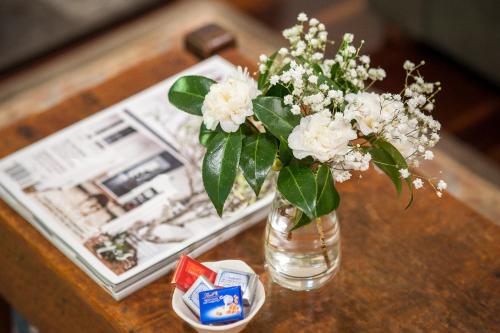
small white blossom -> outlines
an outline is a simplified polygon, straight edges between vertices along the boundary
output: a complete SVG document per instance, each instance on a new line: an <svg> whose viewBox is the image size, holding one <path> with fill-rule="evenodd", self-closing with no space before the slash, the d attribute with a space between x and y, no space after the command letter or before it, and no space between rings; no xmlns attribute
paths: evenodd
<svg viewBox="0 0 500 333"><path fill-rule="evenodd" d="M277 52L282 56L286 56L288 53L288 49L283 47Z"/></svg>
<svg viewBox="0 0 500 333"><path fill-rule="evenodd" d="M433 160L434 156L433 152L429 150L428 150L426 151L425 151L424 155L424 159L427 160Z"/></svg>
<svg viewBox="0 0 500 333"><path fill-rule="evenodd" d="M410 173L408 169L400 169L399 172L402 178L408 178L410 175Z"/></svg>
<svg viewBox="0 0 500 333"><path fill-rule="evenodd" d="M343 97L343 92L340 90L330 90L328 93L328 97L334 99L334 98L338 98Z"/></svg>
<svg viewBox="0 0 500 333"><path fill-rule="evenodd" d="M442 197L442 192L440 191L436 191L436 195L440 198Z"/></svg>
<svg viewBox="0 0 500 333"><path fill-rule="evenodd" d="M352 46L348 46L345 50L345 51L349 57L350 56L351 56L355 54L356 53L356 49L355 47L351 45Z"/></svg>
<svg viewBox="0 0 500 333"><path fill-rule="evenodd" d="M351 33L345 33L343 37L343 40L348 43L352 43L354 38L354 35Z"/></svg>
<svg viewBox="0 0 500 333"><path fill-rule="evenodd" d="M263 73L267 70L267 66L264 64L260 64L259 66L259 70L262 74Z"/></svg>
<svg viewBox="0 0 500 333"><path fill-rule="evenodd" d="M329 86L327 84L323 83L319 86L319 89L323 91L327 91L329 88Z"/></svg>
<svg viewBox="0 0 500 333"><path fill-rule="evenodd" d="M361 55L359 59L361 63L366 64L370 64L370 57L366 55Z"/></svg>
<svg viewBox="0 0 500 333"><path fill-rule="evenodd" d="M403 65L403 68L408 71L410 71L414 69L415 68L415 64L412 62L408 60L406 60Z"/></svg>
<svg viewBox="0 0 500 333"><path fill-rule="evenodd" d="M297 20L301 22L306 22L308 20L307 15L303 12L302 12L298 15Z"/></svg>
<svg viewBox="0 0 500 333"><path fill-rule="evenodd" d="M309 21L309 25L314 26L318 25L319 23L319 21L315 18L311 18Z"/></svg>
<svg viewBox="0 0 500 333"><path fill-rule="evenodd" d="M272 75L270 79L270 85L272 85L272 86L278 83L280 79L281 78L277 75Z"/></svg>
<svg viewBox="0 0 500 333"><path fill-rule="evenodd" d="M339 183L345 182L351 178L351 174L349 171L341 170L332 170L332 175L335 181Z"/></svg>
<svg viewBox="0 0 500 333"><path fill-rule="evenodd" d="M263 54L261 54L259 58L260 62L262 62L262 63L267 61L268 59L267 55Z"/></svg>
<svg viewBox="0 0 500 333"><path fill-rule="evenodd" d="M301 109L299 105L294 104L293 106L292 104L291 110L292 114L297 115L299 115L301 113Z"/></svg>
<svg viewBox="0 0 500 333"><path fill-rule="evenodd" d="M318 81L318 77L314 75L310 75L312 76L309 76L308 81L311 83L316 84Z"/></svg>
<svg viewBox="0 0 500 333"><path fill-rule="evenodd" d="M416 178L413 182L413 184L415 188L415 189L419 189L423 187L423 182L420 178Z"/></svg>
<svg viewBox="0 0 500 333"><path fill-rule="evenodd" d="M447 183L442 180L440 180L437 185L438 186L436 186L439 191L443 191L447 189Z"/></svg>
<svg viewBox="0 0 500 333"><path fill-rule="evenodd" d="M284 104L287 105L292 105L293 103L293 96L291 95L286 95L284 98Z"/></svg>
<svg viewBox="0 0 500 333"><path fill-rule="evenodd" d="M318 61L322 59L324 55L322 53L318 52L317 52L312 55L312 59Z"/></svg>

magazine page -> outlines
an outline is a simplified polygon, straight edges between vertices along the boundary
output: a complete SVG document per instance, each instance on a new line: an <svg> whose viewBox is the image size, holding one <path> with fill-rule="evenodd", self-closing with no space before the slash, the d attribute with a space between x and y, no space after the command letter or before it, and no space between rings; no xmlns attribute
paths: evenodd
<svg viewBox="0 0 500 333"><path fill-rule="evenodd" d="M218 217L203 188L200 169L204 148L198 143L198 131L202 119L177 110L168 103L167 92L177 76L159 83L119 103L7 157L0 161L0 185L19 203L31 212L48 229L74 251L74 255L84 259L96 272L113 284L119 284L166 258L177 253L247 215L268 205L271 200L271 187L266 184L258 201L240 174L236 181L235 190L228 200L223 220ZM233 65L215 56L177 75L196 74L219 80L233 70Z"/></svg>

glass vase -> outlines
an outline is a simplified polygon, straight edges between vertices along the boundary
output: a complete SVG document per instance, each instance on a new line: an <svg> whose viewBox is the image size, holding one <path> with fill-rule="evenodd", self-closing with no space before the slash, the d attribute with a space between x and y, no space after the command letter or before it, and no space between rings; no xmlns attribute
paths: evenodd
<svg viewBox="0 0 500 333"><path fill-rule="evenodd" d="M266 267L273 281L286 288L299 291L305 291L319 288L332 279L339 269L341 257L340 238L340 229L335 211L312 221L308 224L295 230L291 230L300 219L302 212L291 204L277 191L268 217L265 234L265 257Z"/></svg>

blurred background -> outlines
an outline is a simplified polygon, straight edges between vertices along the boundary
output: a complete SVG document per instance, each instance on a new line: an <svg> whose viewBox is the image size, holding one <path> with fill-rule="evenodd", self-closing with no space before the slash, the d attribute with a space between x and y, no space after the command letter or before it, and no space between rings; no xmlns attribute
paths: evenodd
<svg viewBox="0 0 500 333"><path fill-rule="evenodd" d="M298 13L303 11L325 23L332 39L339 40L344 32L353 32L357 40L366 40L364 52L371 55L372 63L385 69L388 77L376 88L396 92L401 89L404 77L402 63L407 59L414 61L427 60L422 74L430 81L441 81L444 90L438 96L434 115L442 124L448 139L442 143L441 148L491 184L500 186L500 94L500 1L496 0L320 0L219 0L212 3L230 6L280 36L283 29L294 24ZM119 30L156 12L169 10L169 6L183 1L131 0L0 0L0 104L35 84L26 79L27 74L55 62L65 55L86 45L92 48L93 42L102 36ZM0 108L0 127L6 126L15 115L1 116L5 109ZM27 327L16 314L17 332L26 332ZM271 38L267 35L256 38ZM190 17L193 22L198 18Z"/></svg>
<svg viewBox="0 0 500 333"><path fill-rule="evenodd" d="M444 90L438 97L438 105L435 116L443 123L444 129L458 139L479 152L491 163L500 167L500 138L499 134L500 114L500 98L499 94L500 76L500 2L496 0L408 0L404 1L390 0L220 0L254 18L278 34L284 28L293 24L298 12L303 11L325 23L331 37L338 40L344 32L353 32L357 38L366 40L365 52L371 54L373 63L387 70L388 78L377 88L399 91L404 76L400 66L406 58L416 62L424 58L428 64L423 71L428 80L441 80ZM127 23L178 1L140 0L1 0L0 5L0 82L83 43L91 43L92 39L109 31L118 29ZM9 96L0 92L0 100Z"/></svg>

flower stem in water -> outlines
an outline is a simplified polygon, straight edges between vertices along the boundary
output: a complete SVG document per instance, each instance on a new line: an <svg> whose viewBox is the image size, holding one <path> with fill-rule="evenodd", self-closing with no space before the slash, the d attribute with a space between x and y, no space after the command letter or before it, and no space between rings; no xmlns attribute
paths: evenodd
<svg viewBox="0 0 500 333"><path fill-rule="evenodd" d="M316 221L316 225L320 238L321 245L323 256L325 260L325 265L326 263L327 268L330 268L331 267L331 263L328 255L326 245L324 232L323 231L322 222L321 218L317 218Z"/></svg>

